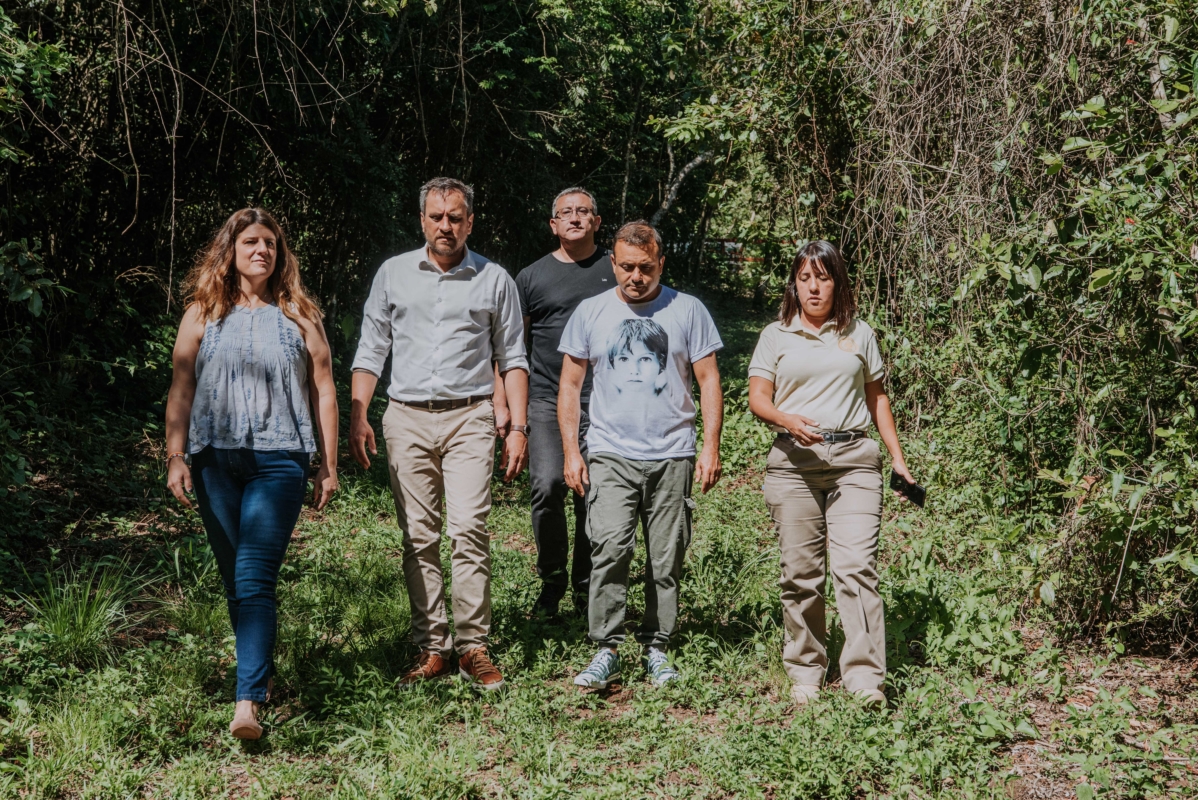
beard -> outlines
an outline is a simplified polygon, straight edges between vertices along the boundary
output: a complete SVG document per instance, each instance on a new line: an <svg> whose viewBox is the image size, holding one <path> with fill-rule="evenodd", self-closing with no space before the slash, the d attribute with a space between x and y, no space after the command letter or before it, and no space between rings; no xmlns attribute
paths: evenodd
<svg viewBox="0 0 1198 800"><path fill-rule="evenodd" d="M432 239L434 240L426 240L428 247L433 254L443 257L448 257L458 254L463 248L464 242L460 241L456 241L451 245L442 240Z"/></svg>

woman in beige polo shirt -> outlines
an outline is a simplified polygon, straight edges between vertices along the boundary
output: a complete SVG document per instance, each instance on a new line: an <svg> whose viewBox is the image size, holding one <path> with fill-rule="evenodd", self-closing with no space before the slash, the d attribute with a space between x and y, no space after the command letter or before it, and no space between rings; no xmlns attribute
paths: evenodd
<svg viewBox="0 0 1198 800"><path fill-rule="evenodd" d="M763 329L749 368L750 410L778 433L769 455L764 494L781 542L782 596L786 636L783 657L796 704L806 704L818 694L827 669L824 587L826 579L825 552L830 563L845 642L840 659L843 686L872 704L884 705L885 639L876 557L883 498L882 461L878 443L867 435L872 419L891 455L893 470L913 482L904 461L889 400L883 389L884 369L873 330L855 315L856 305L843 257L834 245L819 240L805 245L795 257L777 322Z"/></svg>

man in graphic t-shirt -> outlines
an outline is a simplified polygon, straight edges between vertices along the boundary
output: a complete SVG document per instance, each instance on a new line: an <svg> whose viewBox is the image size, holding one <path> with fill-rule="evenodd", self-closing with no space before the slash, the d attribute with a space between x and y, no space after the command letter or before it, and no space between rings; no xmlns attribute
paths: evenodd
<svg viewBox="0 0 1198 800"><path fill-rule="evenodd" d="M591 546L586 534L586 509L584 496L573 497L575 527L573 563L568 575L569 539L565 503L570 492L563 477L563 447L557 420L557 403L562 354L557 350L564 326L580 302L616 286L608 250L595 245L595 236L601 221L594 196L580 186L563 190L554 200L550 228L559 239L560 247L518 273L516 282L531 354L529 413L529 436L532 524L537 550L537 573L543 583L534 610L547 615L555 614L568 586L572 585L576 610L585 612L591 568ZM586 439L591 382L588 369L581 388L577 439Z"/></svg>
<svg viewBox="0 0 1198 800"><path fill-rule="evenodd" d="M580 495L587 493L587 528L593 552L588 617L590 637L601 649L573 682L582 687L602 688L621 677L617 647L623 642L627 589L638 521L643 521L647 554L644 615L635 639L646 648L646 670L658 687L678 677L664 650L676 628L680 571L691 536L691 484L696 478L705 493L721 478L719 450L723 403L715 352L723 346L710 314L697 299L660 284L664 261L660 234L646 222L627 223L616 233L612 258L617 287L580 303L562 333L559 349L564 355L558 402L566 483ZM579 399L588 366L594 370L585 457L578 437ZM698 382L705 433L703 447L696 460L696 410L692 394L692 377Z"/></svg>

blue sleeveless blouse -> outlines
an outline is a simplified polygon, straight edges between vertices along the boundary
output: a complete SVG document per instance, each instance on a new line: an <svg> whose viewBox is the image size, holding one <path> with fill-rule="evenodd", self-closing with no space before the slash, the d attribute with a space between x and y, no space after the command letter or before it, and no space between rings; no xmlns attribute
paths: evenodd
<svg viewBox="0 0 1198 800"><path fill-rule="evenodd" d="M197 389L191 412L188 451L192 455L209 446L219 449L239 449L317 452L313 422L309 404L308 355L300 327L273 304L255 309L236 307L224 320L207 322L196 362Z"/></svg>

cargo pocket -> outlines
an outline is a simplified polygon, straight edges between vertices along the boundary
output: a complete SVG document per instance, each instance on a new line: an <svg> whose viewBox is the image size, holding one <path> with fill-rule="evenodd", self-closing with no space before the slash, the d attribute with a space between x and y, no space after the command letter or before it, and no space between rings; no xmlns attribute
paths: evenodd
<svg viewBox="0 0 1198 800"><path fill-rule="evenodd" d="M696 506L696 502L690 496L684 498L684 507L685 505L684 518L683 545L684 550L689 548L693 534L693 517Z"/></svg>

